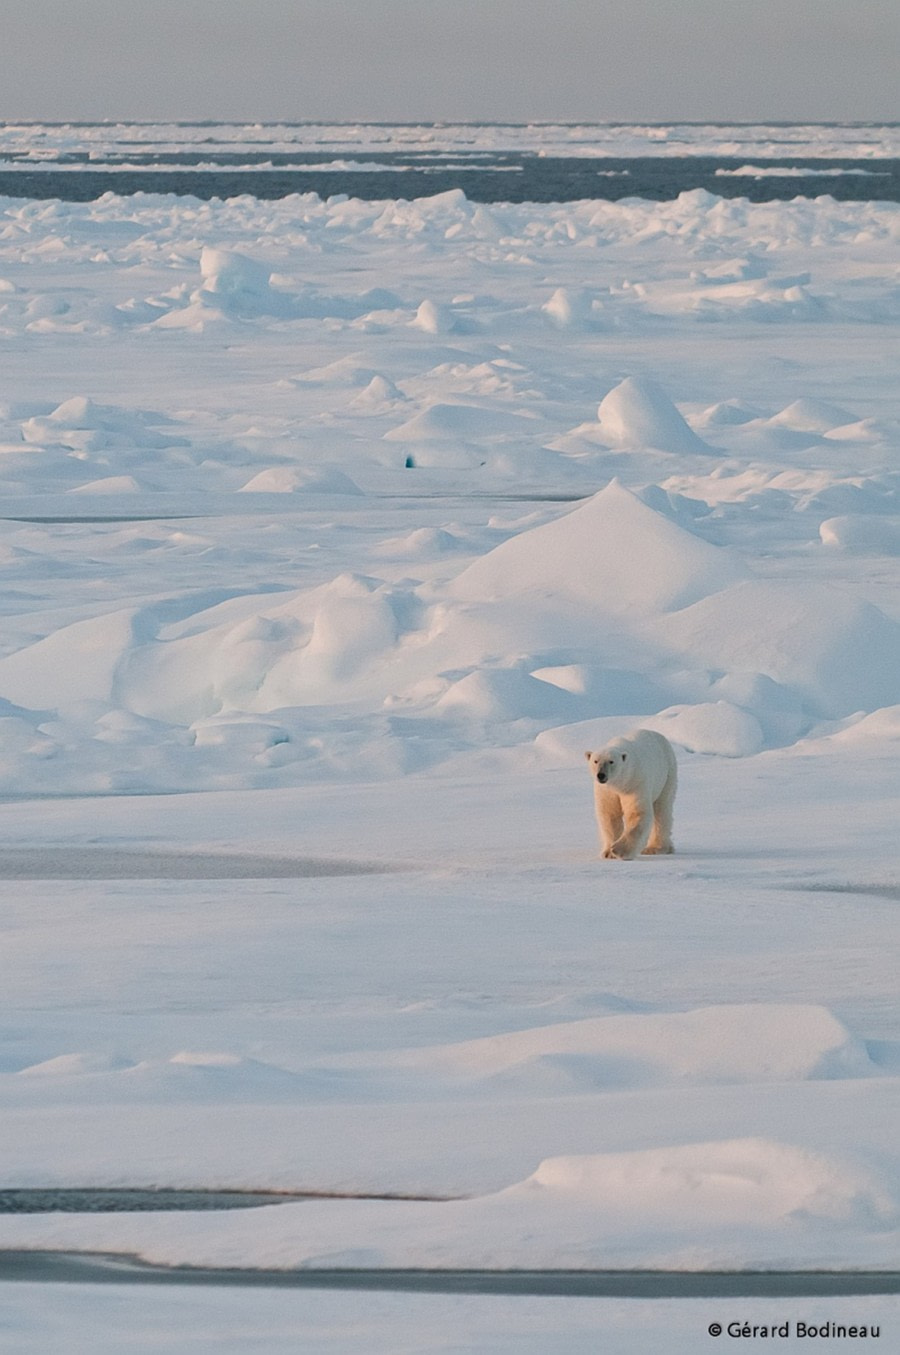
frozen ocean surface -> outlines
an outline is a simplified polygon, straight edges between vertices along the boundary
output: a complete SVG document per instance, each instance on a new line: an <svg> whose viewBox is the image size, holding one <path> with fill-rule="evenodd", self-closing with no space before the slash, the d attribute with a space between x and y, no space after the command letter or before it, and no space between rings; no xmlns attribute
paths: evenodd
<svg viewBox="0 0 900 1355"><path fill-rule="evenodd" d="M666 199L478 203L457 189L403 199L382 169L383 197L112 193L84 202L18 195L0 199L0 558L0 891L3 895L0 1066L5 1188L271 1189L412 1199L326 1199L225 1213L3 1216L3 1248L133 1255L160 1264L269 1268L898 1270L900 1234L897 792L900 743L900 418L896 387L900 204L803 195L805 176L792 176L789 201L688 191ZM338 1349L356 1319L370 1349L596 1349L597 1330L616 1333L617 1350L695 1350L719 1312L709 1300L644 1304L566 1299L455 1299L480 1334L452 1340L446 1296L316 1296L319 1350ZM600 862L583 752L636 725L664 731L680 758L674 857ZM786 142L802 157L891 160L896 128L772 129L611 129L603 153L731 155L750 168ZM79 155L112 165L122 128L6 128L10 175ZM474 130L472 152L596 154L596 129ZM282 129L285 154L373 155L397 129ZM246 157L255 132L208 127L127 129L158 159L187 143ZM210 1342L209 1305L231 1305L235 1351L259 1298L195 1293L170 1302ZM20 1349L46 1349L54 1319L9 1282ZM806 1313L897 1319L894 1298L809 1300ZM122 1292L105 1290L93 1349L114 1349ZM271 1349L290 1347L288 1295L271 1296ZM156 1305L142 1297L130 1349L154 1349ZM429 129L434 154L458 153L461 129ZM422 128L391 151L424 150Z"/></svg>

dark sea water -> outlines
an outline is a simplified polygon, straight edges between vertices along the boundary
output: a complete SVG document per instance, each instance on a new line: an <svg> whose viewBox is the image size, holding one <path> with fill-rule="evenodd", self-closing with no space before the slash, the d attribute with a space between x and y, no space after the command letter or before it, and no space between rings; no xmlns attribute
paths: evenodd
<svg viewBox="0 0 900 1355"><path fill-rule="evenodd" d="M724 197L744 197L756 202L828 195L842 201L900 201L900 160L879 160L876 165L850 160L777 160L754 169L803 171L784 175L733 173L747 165L743 158L693 156L656 158L600 159L516 155L498 155L477 166L410 166L409 155L383 155L384 168L314 169L314 157L305 156L310 168L247 168L247 156L240 156L240 167L229 167L226 156L216 169L192 169L185 155L183 167L171 168L176 157L165 156L166 168L97 169L87 163L82 168L0 171L0 196L89 201L109 192L121 195L156 193L225 199L246 194L269 200L312 191L324 199L339 194L369 200L392 198L412 199L460 188L474 202L548 202L635 197L667 201L686 191L700 188ZM323 163L333 164L333 156L322 156Z"/></svg>
<svg viewBox="0 0 900 1355"><path fill-rule="evenodd" d="M171 1189L86 1189L70 1188L20 1189L0 1189L0 1214L146 1212L173 1211L218 1211L232 1209L260 1207L305 1198L299 1195L247 1191Z"/></svg>
<svg viewBox="0 0 900 1355"><path fill-rule="evenodd" d="M579 126L410 126L352 125L103 124L0 124L0 196L90 201L104 194L163 193L222 199L246 194L268 200L311 191L324 199L338 194L370 200L424 197L460 188L474 202L547 202L634 197L667 201L688 190L703 189L721 196L763 201L827 195L844 201L900 201L900 130L895 126L723 126L633 127L615 124Z"/></svg>

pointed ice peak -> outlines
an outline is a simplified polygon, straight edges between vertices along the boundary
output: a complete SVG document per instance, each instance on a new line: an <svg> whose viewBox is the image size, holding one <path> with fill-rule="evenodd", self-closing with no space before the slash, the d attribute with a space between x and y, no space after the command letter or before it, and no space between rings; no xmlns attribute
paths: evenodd
<svg viewBox="0 0 900 1355"><path fill-rule="evenodd" d="M456 597L483 600L528 594L531 598L567 598L601 612L650 614L686 606L745 577L744 568L731 552L703 541L642 502L616 479L568 514L509 539L464 570L452 586Z"/></svg>

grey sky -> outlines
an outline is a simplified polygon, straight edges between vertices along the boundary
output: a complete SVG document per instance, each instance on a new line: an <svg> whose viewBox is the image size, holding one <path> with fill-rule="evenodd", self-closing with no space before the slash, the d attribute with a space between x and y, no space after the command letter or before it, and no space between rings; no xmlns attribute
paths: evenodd
<svg viewBox="0 0 900 1355"><path fill-rule="evenodd" d="M0 0L3 53L0 117L50 120L111 119L542 120L897 120L900 116L900 0L487 0Z"/></svg>

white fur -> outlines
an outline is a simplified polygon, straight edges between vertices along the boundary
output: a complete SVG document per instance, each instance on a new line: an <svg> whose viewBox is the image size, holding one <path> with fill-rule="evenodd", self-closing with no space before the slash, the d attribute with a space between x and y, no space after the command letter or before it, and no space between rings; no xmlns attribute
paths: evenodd
<svg viewBox="0 0 900 1355"><path fill-rule="evenodd" d="M584 753L591 770L602 857L631 860L640 854L667 854L675 851L671 839L673 807L677 784L677 764L672 746L664 736L652 730L637 729L614 740L600 751Z"/></svg>

